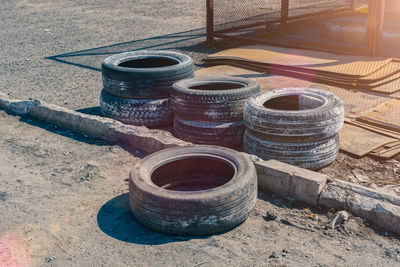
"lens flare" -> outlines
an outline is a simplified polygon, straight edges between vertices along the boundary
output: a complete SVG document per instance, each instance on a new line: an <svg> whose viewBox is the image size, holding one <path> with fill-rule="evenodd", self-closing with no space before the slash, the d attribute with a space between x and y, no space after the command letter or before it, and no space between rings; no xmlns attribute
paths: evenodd
<svg viewBox="0 0 400 267"><path fill-rule="evenodd" d="M29 254L29 250L17 236L9 233L0 236L0 266L17 267L26 267L31 266L31 258Z"/></svg>

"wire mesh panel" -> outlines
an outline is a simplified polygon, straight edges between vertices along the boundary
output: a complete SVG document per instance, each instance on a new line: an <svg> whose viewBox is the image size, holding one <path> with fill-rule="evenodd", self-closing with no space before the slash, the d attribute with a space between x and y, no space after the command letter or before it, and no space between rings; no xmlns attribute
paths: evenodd
<svg viewBox="0 0 400 267"><path fill-rule="evenodd" d="M351 8L351 1L347 0L289 0L289 18L293 17L323 13L327 13L338 10L349 9Z"/></svg>
<svg viewBox="0 0 400 267"><path fill-rule="evenodd" d="M238 27L249 26L260 23L266 23L269 21L279 19L281 14L281 5L280 0L214 0L214 31L216 32Z"/></svg>
<svg viewBox="0 0 400 267"><path fill-rule="evenodd" d="M374 54L377 42L380 37L376 33L381 30L378 24L380 15L379 11L382 7L384 1L380 0L206 0L208 8L207 17L207 36L210 41L213 37L226 38L277 45L333 51L344 53L369 54ZM400 0L386 0L386 2L395 2L400 7ZM398 13L396 17L400 17Z"/></svg>
<svg viewBox="0 0 400 267"><path fill-rule="evenodd" d="M226 31L228 29L256 25L278 20L281 18L282 12L282 4L286 0L213 0L213 20L214 32ZM339 10L351 8L351 0L289 0L288 18L291 18L316 14L325 12L327 13Z"/></svg>

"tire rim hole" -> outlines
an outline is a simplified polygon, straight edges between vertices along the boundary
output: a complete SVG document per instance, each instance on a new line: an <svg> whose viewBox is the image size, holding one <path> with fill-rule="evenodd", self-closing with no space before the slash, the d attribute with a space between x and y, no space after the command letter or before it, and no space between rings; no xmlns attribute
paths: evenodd
<svg viewBox="0 0 400 267"><path fill-rule="evenodd" d="M238 83L218 82L214 82L216 83L210 83L195 85L190 86L189 89L198 90L231 90L235 89L244 88L245 86L244 84Z"/></svg>
<svg viewBox="0 0 400 267"><path fill-rule="evenodd" d="M149 57L147 58L135 59L124 61L118 64L118 66L128 68L153 68L166 67L179 64L179 61L171 58L159 57Z"/></svg>
<svg viewBox="0 0 400 267"><path fill-rule="evenodd" d="M276 110L284 110L288 111L305 110L314 109L319 107L323 105L324 101L318 98L313 96L297 94L292 94L294 95L289 95L281 96L270 99L263 103L263 107Z"/></svg>
<svg viewBox="0 0 400 267"><path fill-rule="evenodd" d="M154 184L166 190L179 191L200 191L215 188L223 185L229 182L233 177L235 173L235 169L229 163L219 159L199 157L192 157L190 158L176 160L165 164L157 168L152 172L151 179Z"/></svg>

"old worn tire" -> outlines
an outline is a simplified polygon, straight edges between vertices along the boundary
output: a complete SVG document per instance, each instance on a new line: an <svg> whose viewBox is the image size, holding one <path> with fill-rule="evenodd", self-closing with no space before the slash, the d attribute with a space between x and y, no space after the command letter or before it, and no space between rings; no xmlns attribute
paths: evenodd
<svg viewBox="0 0 400 267"><path fill-rule="evenodd" d="M246 129L244 136L244 151L250 154L253 154L265 160L273 159L300 167L313 170L318 170L331 164L336 158L339 152L339 138L337 134L327 139L316 141L311 141L303 143L289 143L275 142L261 139L255 136L249 131Z"/></svg>
<svg viewBox="0 0 400 267"><path fill-rule="evenodd" d="M136 125L140 126L141 125L149 127L153 127L172 124L173 120L173 115L170 109L169 99L132 99L115 96L108 93L104 90L102 90L100 98L100 108L102 115L122 122L128 124Z"/></svg>
<svg viewBox="0 0 400 267"><path fill-rule="evenodd" d="M235 77L227 77L204 77L181 80L174 84L171 94L171 106L175 115L185 120L192 121L226 122L231 121L239 121L243 119L243 108L246 98L247 98L260 91L260 86L255 80Z"/></svg>
<svg viewBox="0 0 400 267"><path fill-rule="evenodd" d="M171 87L176 81L194 76L194 64L192 59L188 56L177 52L156 50L140 50L142 51L128 52L114 55L105 59L102 64L102 78L104 90L111 94L122 97L141 99L150 99L169 98Z"/></svg>
<svg viewBox="0 0 400 267"><path fill-rule="evenodd" d="M233 148L241 148L243 141L243 136L245 129L243 121L229 122L199 122L187 121L182 119L175 116L174 121L174 132L177 137L183 140L197 144L202 144L215 145Z"/></svg>
<svg viewBox="0 0 400 267"><path fill-rule="evenodd" d="M244 119L246 128L252 131L254 135L267 140L281 142L302 142L322 140L330 137L336 135L343 126L344 118L344 106L342 101L335 95L329 92L316 89L304 88L287 88L268 91L250 97L246 102L244 109ZM264 105L271 102L266 102L275 99L281 99L284 97L295 97L296 104L303 110L282 110L277 107L272 108Z"/></svg>
<svg viewBox="0 0 400 267"><path fill-rule="evenodd" d="M131 208L136 219L141 223L152 230L172 235L207 235L228 230L233 228L245 221L252 211L257 201L257 179L255 167L248 157L242 153L226 148L211 146L190 146L188 147L175 147L157 152L139 161L130 174L129 185ZM186 188L185 182L190 184L194 189Z"/></svg>

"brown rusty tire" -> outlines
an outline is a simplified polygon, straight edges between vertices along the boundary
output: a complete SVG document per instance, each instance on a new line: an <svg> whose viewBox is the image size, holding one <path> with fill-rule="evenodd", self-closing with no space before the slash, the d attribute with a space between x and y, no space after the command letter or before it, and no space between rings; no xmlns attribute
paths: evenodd
<svg viewBox="0 0 400 267"><path fill-rule="evenodd" d="M176 147L160 151L150 155L139 161L131 172L129 181L130 199L131 208L136 219L145 226L155 231L171 235L208 235L232 229L245 221L252 211L257 201L257 179L255 167L248 157L244 154L230 149L221 147L199 145L201 146Z"/></svg>
<svg viewBox="0 0 400 267"><path fill-rule="evenodd" d="M224 122L241 121L243 118L243 107L246 99L260 91L260 86L255 80L246 78L219 76L213 77L202 77L187 79L176 82L173 86L171 94L171 107L174 114L180 118L189 121L218 122Z"/></svg>

